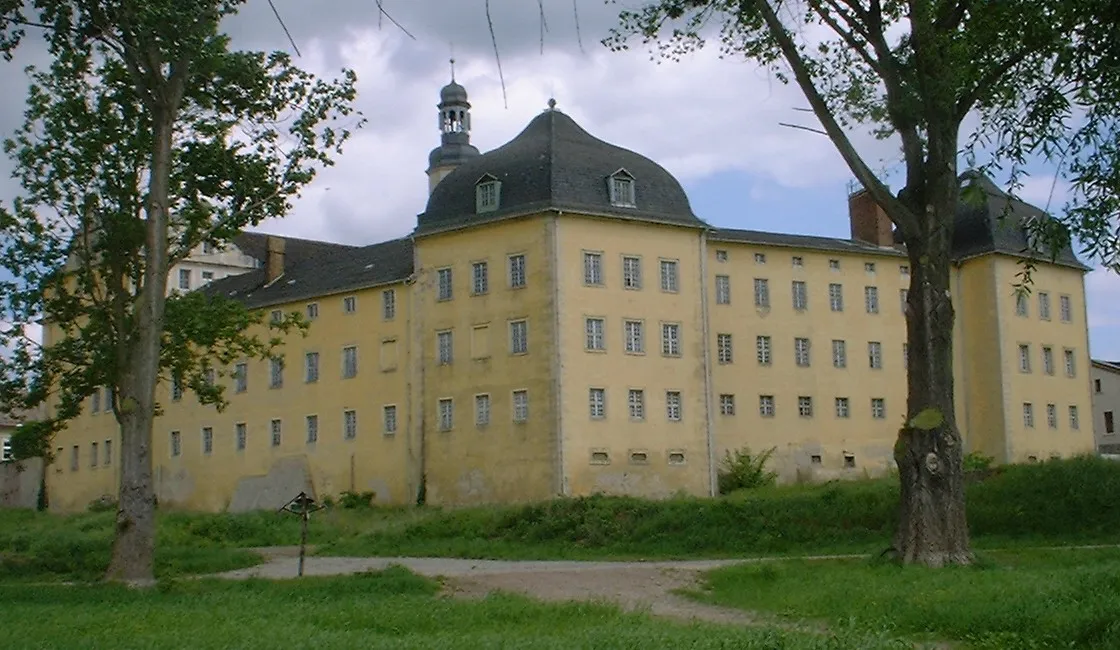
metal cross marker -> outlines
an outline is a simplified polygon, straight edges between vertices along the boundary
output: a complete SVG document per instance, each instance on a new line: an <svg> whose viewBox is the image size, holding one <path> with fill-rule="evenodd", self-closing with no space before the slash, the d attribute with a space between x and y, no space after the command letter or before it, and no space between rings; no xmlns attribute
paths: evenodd
<svg viewBox="0 0 1120 650"><path fill-rule="evenodd" d="M312 512L320 510L325 507L315 503L315 499L304 492L300 492L297 496L282 507L280 510L301 516L301 534L298 563L298 576L303 577L306 544L309 518Z"/></svg>

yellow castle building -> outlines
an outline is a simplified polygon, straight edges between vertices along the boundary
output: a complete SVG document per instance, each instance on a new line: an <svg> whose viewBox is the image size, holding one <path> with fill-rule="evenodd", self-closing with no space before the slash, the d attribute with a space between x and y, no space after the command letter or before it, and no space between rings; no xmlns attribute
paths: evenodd
<svg viewBox="0 0 1120 650"><path fill-rule="evenodd" d="M211 511L277 507L304 489L318 497L371 490L379 502L454 504L525 501L602 492L656 497L715 494L719 464L726 450L777 448L770 464L784 482L882 474L892 468L892 447L906 411L905 307L910 265L885 216L864 192L849 197L850 240L713 227L696 216L679 182L656 162L591 136L552 103L513 140L484 155L470 144L470 106L465 89L454 81L442 90L439 112L442 143L430 154L428 203L409 237L362 247L268 236L257 267L205 287L273 315L300 311L311 323L307 336L292 334L278 359L237 363L224 380L231 405L221 414L170 383L161 388L163 414L156 419L153 452L159 504ZM980 183L987 201L961 206L956 225L953 285L957 417L968 451L979 451L1004 464L1093 451L1089 362L1083 266L1067 248L1054 264L1040 263L1030 296L1015 293L1018 256L1026 247L1023 219L1047 218L1039 209L1011 199L984 177L966 174L961 181ZM51 507L66 512L118 491L118 427L106 403L93 403L57 437L55 465L47 471Z"/></svg>

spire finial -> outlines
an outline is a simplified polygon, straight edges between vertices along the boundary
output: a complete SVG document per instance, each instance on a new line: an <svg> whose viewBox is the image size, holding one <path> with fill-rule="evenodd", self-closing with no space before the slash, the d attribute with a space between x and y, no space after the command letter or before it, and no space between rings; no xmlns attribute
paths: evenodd
<svg viewBox="0 0 1120 650"><path fill-rule="evenodd" d="M554 110L557 103L555 99L556 98L551 98L548 100L548 104L549 110Z"/></svg>
<svg viewBox="0 0 1120 650"><path fill-rule="evenodd" d="M451 76L451 81L454 82L455 80L455 58L452 56L449 60L450 64Z"/></svg>

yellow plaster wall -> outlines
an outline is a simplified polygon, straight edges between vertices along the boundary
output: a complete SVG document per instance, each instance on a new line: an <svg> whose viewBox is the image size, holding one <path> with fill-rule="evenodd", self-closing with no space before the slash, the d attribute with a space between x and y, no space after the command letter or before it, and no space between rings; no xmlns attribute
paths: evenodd
<svg viewBox="0 0 1120 650"><path fill-rule="evenodd" d="M1090 363L1085 306L1084 278L1080 270L1042 264L1032 272L1032 283L1026 317L1016 315L1015 286L1022 268L1017 260L1008 256L992 256L996 292L1000 294L1002 385L1005 406L1008 462L1023 462L1034 458L1040 460L1053 456L1066 457L1080 453L1091 453L1094 448L1091 418ZM1054 372L1049 376L1043 369L1042 346L1050 346L1054 352ZM1030 345L1030 372L1020 371L1019 344ZM1050 320L1040 318L1039 292L1049 293L1050 299ZM1061 320L1060 295L1071 297L1071 321L1066 323ZM1025 426L1023 414L1023 403L1033 404L1034 427ZM1064 356L1065 349L1073 350L1074 376L1067 376ZM1057 411L1057 427L1051 428L1048 423L1046 404L1054 404ZM1077 406L1079 427L1072 430L1068 408Z"/></svg>
<svg viewBox="0 0 1120 650"><path fill-rule="evenodd" d="M700 262L702 243L699 230L564 215L559 225L559 293L563 451L567 494L581 495L595 493L665 496L681 491L702 496L709 494L709 459ZM643 323L644 353L632 354L625 352L624 320L637 320ZM605 351L587 351L585 318L605 319ZM584 281L584 252L601 253L604 282L599 286L587 286ZM681 355L668 357L662 353L661 324L668 322L680 326ZM623 256L639 257L642 281L640 289L623 288ZM679 287L674 293L661 290L660 260L677 261ZM606 388L605 418L590 418L589 389ZM628 398L630 389L644 390L645 419L632 420L629 413ZM682 404L680 422L667 419L666 391L680 391Z"/></svg>
<svg viewBox="0 0 1120 650"><path fill-rule="evenodd" d="M540 216L425 237L416 242L416 307L419 317L413 325L414 346L422 355L413 366L418 377L415 415L422 429L427 503L445 504L540 500L558 493L553 385L553 271L550 260L553 217ZM509 322L522 319L528 321L528 353L511 355ZM525 254L526 287L509 288L508 257L515 254ZM479 261L487 261L490 288L485 295L472 295L472 265ZM528 390L530 419L525 423L513 423L512 390ZM438 366L437 332L452 331L453 363ZM455 423L451 431L439 431L438 403L441 398L453 399ZM491 416L488 426L476 427L474 399L477 394L490 394ZM438 269L452 269L453 299L438 301ZM488 327L485 337L472 331L483 324Z"/></svg>
<svg viewBox="0 0 1120 650"><path fill-rule="evenodd" d="M754 453L776 446L773 467L784 481L882 473L893 463L893 446L905 412L906 389L903 350L906 335L900 290L909 287L909 279L899 268L909 262L900 256L839 253L711 240L708 245L708 302L710 311L714 385L713 398L719 457L727 450L749 446ZM732 333L735 356L731 364L718 364L716 349L718 333ZM754 278L769 279L770 308L757 308L754 299ZM810 367L800 367L795 364L794 338L810 338ZM793 308L792 283L795 279L807 282L808 307L801 312ZM772 362L768 367L757 362L756 336L771 336ZM730 276L731 304L716 304L716 275ZM865 312L864 287L878 286L880 307L877 315ZM846 340L847 368L833 367L832 340ZM843 312L830 311L829 286L833 282L843 284ZM870 369L868 342L882 343L882 369ZM760 395L774 395L775 416L761 417L759 406ZM720 394L734 394L735 415L720 414ZM805 417L798 414L798 396L812 396L813 416ZM875 420L871 414L871 398L885 399L885 418ZM849 398L849 418L836 417L836 397ZM845 467L845 454L854 456L854 468ZM840 270L831 270L829 260L839 260ZM875 263L875 273L866 272L864 263ZM802 267L793 266L793 256L802 257ZM765 263L756 262L755 253L765 255ZM720 261L721 251L726 251L726 261Z"/></svg>
<svg viewBox="0 0 1120 650"><path fill-rule="evenodd" d="M221 377L230 405L220 414L214 406L202 406L188 389L179 402L172 399L169 381L156 390L163 414L155 419L152 452L157 497L162 505L212 511L226 508L241 478L267 475L279 458L305 459L316 493L321 497L347 491L374 491L381 502L411 502L413 488L408 482L407 389L407 356L408 288L400 284L265 308L305 312L308 302L318 302L320 316L312 321L306 337L296 332L288 335L280 352L285 358L283 387L270 389L268 361L248 361L248 390L236 394L232 376ZM62 510L80 509L102 494L116 495L116 458L110 468L88 469L86 457L80 460L78 472L70 472L67 454L61 471L48 472L53 507ZM59 434L55 447L79 445L84 457L91 441L111 439L119 454L117 423L110 415L88 413L88 409ZM400 360L395 369L382 369L379 356L383 340L399 340ZM358 347L358 372L354 378L342 378L342 349L350 344ZM304 383L304 354L315 351L320 353L318 382ZM396 291L396 315L390 322L381 318L382 290ZM384 433L383 406L398 404L398 429L394 435ZM343 438L343 412L357 411L357 432L354 439ZM305 423L307 415L318 415L318 442L308 443ZM235 449L235 426L242 421L247 425L246 449ZM203 454L202 427L213 427L214 442L211 454ZM271 419L282 420L281 445L271 445ZM181 455L171 456L171 431L180 432ZM356 300L357 313L345 313L342 300L352 295Z"/></svg>
<svg viewBox="0 0 1120 650"><path fill-rule="evenodd" d="M1002 392L1004 346L999 345L1001 334L1000 315L1007 309L1008 294L997 290L995 255L970 259L954 268L952 279L953 302L955 311L954 332L954 389L957 423L963 438L965 453L976 451L995 458L997 462L1006 462L1005 407Z"/></svg>

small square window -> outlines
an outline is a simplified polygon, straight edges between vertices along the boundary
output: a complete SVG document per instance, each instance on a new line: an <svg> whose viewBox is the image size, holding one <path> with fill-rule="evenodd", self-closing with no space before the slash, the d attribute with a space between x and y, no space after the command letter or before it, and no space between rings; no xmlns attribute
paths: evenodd
<svg viewBox="0 0 1120 650"><path fill-rule="evenodd" d="M318 303L310 303L306 305L306 316L307 320L314 320L318 318L319 312L319 307Z"/></svg>
<svg viewBox="0 0 1120 650"><path fill-rule="evenodd" d="M722 263L728 261L728 250L718 249L715 252L716 261Z"/></svg>
<svg viewBox="0 0 1120 650"><path fill-rule="evenodd" d="M907 265L900 265L899 268L900 274L904 276L909 276L910 274L910 267Z"/></svg>
<svg viewBox="0 0 1120 650"><path fill-rule="evenodd" d="M766 255L762 253L754 253L754 260L756 264L766 264Z"/></svg>
<svg viewBox="0 0 1120 650"><path fill-rule="evenodd" d="M801 256L792 256L792 266L800 268L804 266L803 259Z"/></svg>
<svg viewBox="0 0 1120 650"><path fill-rule="evenodd" d="M864 263L865 272L873 274L876 272L876 267L875 263L871 262Z"/></svg>
<svg viewBox="0 0 1120 650"><path fill-rule="evenodd" d="M829 267L831 271L840 271L840 261L836 259L829 259Z"/></svg>
<svg viewBox="0 0 1120 650"><path fill-rule="evenodd" d="M344 313L351 314L356 312L356 297L351 296L343 298L343 307Z"/></svg>

